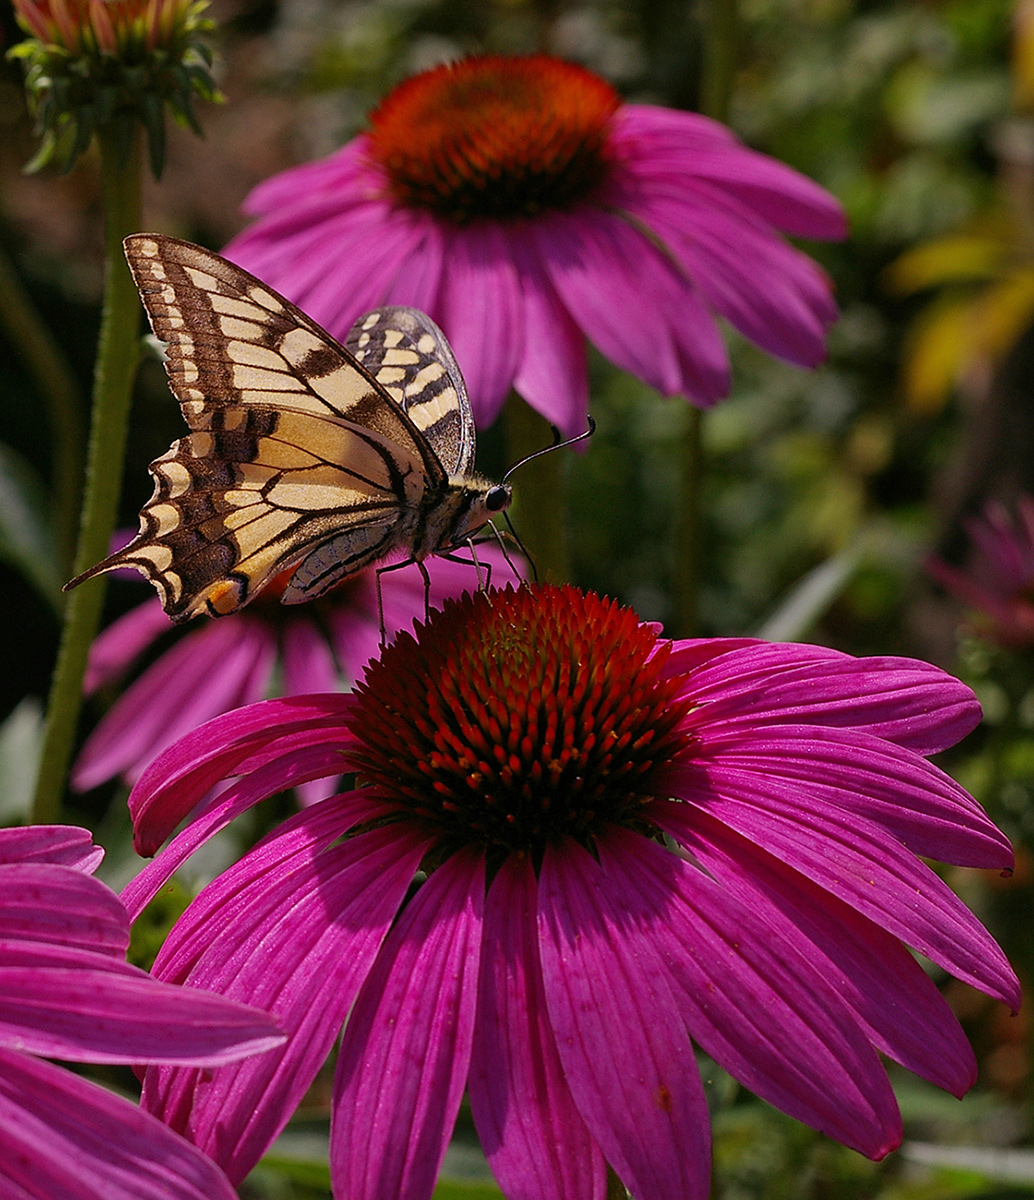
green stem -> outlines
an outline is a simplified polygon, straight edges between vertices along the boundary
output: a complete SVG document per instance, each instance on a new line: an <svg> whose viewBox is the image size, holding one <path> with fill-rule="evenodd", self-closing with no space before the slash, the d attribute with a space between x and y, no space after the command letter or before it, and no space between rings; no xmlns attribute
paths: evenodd
<svg viewBox="0 0 1034 1200"><path fill-rule="evenodd" d="M676 556L674 633L684 638L699 633L699 581L701 564L700 499L704 463L703 442L703 412L692 407L681 447L681 475L680 500L675 518L674 543ZM722 122L727 120L735 78L739 24L738 0L708 0L703 4L702 67L700 90L700 112Z"/></svg>
<svg viewBox="0 0 1034 1200"><path fill-rule="evenodd" d="M139 302L122 250L123 237L140 229L141 156L139 138L128 155L121 152L112 133L103 130L98 136L101 157L104 213L105 273L102 319L94 380L92 422L88 449L85 494L74 570L81 573L107 554L117 514L132 388L139 356ZM99 625L105 590L103 576L71 592L52 684L32 817L35 823L58 821L82 703L82 685L89 649Z"/></svg>
<svg viewBox="0 0 1034 1200"><path fill-rule="evenodd" d="M699 620L699 578L701 555L700 519L701 501L700 497L703 466L703 411L690 405L680 447L680 473L679 501L676 507L675 522L676 578L674 634L682 638L697 635Z"/></svg>
<svg viewBox="0 0 1034 1200"><path fill-rule="evenodd" d="M568 530L568 509L564 454L552 453L540 456L521 468L514 478L516 527L535 564L539 579L565 583L571 576ZM504 410L507 453L511 463L551 444L553 437L550 425L516 394L511 393Z"/></svg>
<svg viewBox="0 0 1034 1200"><path fill-rule="evenodd" d="M731 100L734 88L738 51L739 11L738 0L706 0L702 43L702 70L700 88L700 112L722 122L728 121Z"/></svg>
<svg viewBox="0 0 1034 1200"><path fill-rule="evenodd" d="M52 457L51 522L59 574L67 573L71 566L81 495L85 433L79 386L64 354L42 318L6 251L0 245L0 324L32 376L46 407Z"/></svg>

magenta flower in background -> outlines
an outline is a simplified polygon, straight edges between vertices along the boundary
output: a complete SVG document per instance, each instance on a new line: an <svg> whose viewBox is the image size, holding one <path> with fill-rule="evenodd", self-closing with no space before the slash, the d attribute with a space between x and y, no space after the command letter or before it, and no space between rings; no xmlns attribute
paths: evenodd
<svg viewBox="0 0 1034 1200"><path fill-rule="evenodd" d="M85 829L37 826L0 831L0 1195L25 1200L230 1200L236 1195L221 1172L197 1149L140 1108L81 1077L43 1060L48 1057L77 1062L114 1063L190 1063L211 1068L269 1049L284 1040L271 1017L205 992L172 987L125 963L130 921L117 896L91 875L103 857Z"/></svg>
<svg viewBox="0 0 1034 1200"><path fill-rule="evenodd" d="M359 678L366 663L379 649L381 633L375 576L369 572L349 581L314 603L291 607L281 606L275 585L268 588L243 612L194 626L139 675L102 718L83 746L72 771L72 785L83 792L119 775L132 784L157 754L182 736L216 715L270 696L341 690ZM385 634L389 638L425 615L425 602L439 608L444 599L478 587L479 575L474 565L436 557L425 564L432 581L429 596L417 565L386 572L380 578ZM123 678L136 659L174 627L155 596L118 619L92 645L85 683L87 694ZM495 545L479 545L478 558L496 581L512 579L513 571ZM305 799L324 798L328 788L317 783L304 790Z"/></svg>
<svg viewBox="0 0 1034 1200"><path fill-rule="evenodd" d="M985 506L983 518L970 518L965 524L971 540L972 553L965 569L959 569L935 557L927 559L927 571L949 591L974 610L973 625L976 632L984 634L1008 648L1019 649L1034 645L1034 497L1024 494L1017 500L1014 519L1000 502L991 501Z"/></svg>
<svg viewBox="0 0 1034 1200"><path fill-rule="evenodd" d="M408 304L427 311L444 329L463 371L479 426L492 423L512 385L543 416L572 436L584 430L587 396L585 342L666 395L680 394L703 406L729 392L729 363L714 317L719 314L764 350L795 364L812 367L824 357L825 329L837 316L827 276L812 260L783 241L781 234L833 240L845 236L843 211L827 192L789 167L744 147L727 128L700 115L624 102L608 83L581 67L539 54L531 57L481 56L423 72L394 89L370 118L370 129L324 160L286 171L255 188L244 207L259 219L225 247L226 255L270 283L341 339L361 312L384 303Z"/></svg>
<svg viewBox="0 0 1034 1200"><path fill-rule="evenodd" d="M152 854L186 817L190 822L122 896L136 912L196 847L253 803L294 783L354 769L364 785L302 810L202 891L174 927L154 967L157 975L270 1008L290 1035L286 1046L258 1059L209 1072L155 1066L146 1072L143 1103L241 1180L281 1130L344 1028L333 1091L330 1168L338 1200L430 1197L465 1089L483 1147L504 1194L535 1200L603 1200L607 1163L637 1197L702 1200L709 1188L709 1131L694 1042L759 1096L874 1159L898 1145L902 1128L881 1053L959 1096L975 1082L975 1058L950 1009L908 948L1015 1009L1020 988L999 947L922 858L1008 870L1011 847L973 799L925 757L960 740L980 718L972 692L936 667L903 658L858 659L821 647L739 639L665 640L628 610L570 587L538 586L464 596L373 661L356 693L271 700L219 717L173 746L145 772L130 800L140 852ZM198 813L215 781L240 777Z"/></svg>

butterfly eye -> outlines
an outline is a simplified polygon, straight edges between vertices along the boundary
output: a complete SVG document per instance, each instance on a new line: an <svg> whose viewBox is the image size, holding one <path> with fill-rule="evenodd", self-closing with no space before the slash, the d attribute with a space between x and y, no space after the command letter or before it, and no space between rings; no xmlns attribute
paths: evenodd
<svg viewBox="0 0 1034 1200"><path fill-rule="evenodd" d="M512 499L512 492L510 487L506 485L497 485L490 488L485 497L485 507L491 512L498 512L508 507Z"/></svg>

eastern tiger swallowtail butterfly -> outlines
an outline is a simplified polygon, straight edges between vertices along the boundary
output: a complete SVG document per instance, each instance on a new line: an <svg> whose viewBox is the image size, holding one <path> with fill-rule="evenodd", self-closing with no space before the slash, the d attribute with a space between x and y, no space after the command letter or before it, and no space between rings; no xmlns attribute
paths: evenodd
<svg viewBox="0 0 1034 1200"><path fill-rule="evenodd" d="M125 239L126 254L156 338L166 344L166 372L191 432L148 467L156 485L140 514L140 531L127 546L64 585L67 590L100 573L127 566L141 570L155 586L167 615L179 622L205 611L216 616L238 611L278 574L294 568L281 598L285 604L306 602L367 567L399 554L415 561L458 548L512 500L510 488L472 474L476 430L462 375L443 333L427 315L408 307L384 307L359 318L343 346L304 313L243 269L193 243L154 234L137 234Z"/></svg>

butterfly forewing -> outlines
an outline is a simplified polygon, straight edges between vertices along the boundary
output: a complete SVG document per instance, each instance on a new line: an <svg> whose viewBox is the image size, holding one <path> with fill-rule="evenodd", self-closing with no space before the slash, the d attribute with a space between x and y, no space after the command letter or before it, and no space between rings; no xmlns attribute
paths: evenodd
<svg viewBox="0 0 1034 1200"><path fill-rule="evenodd" d="M298 566L282 597L289 603L309 599L397 549L417 559L451 545L457 530L476 527L488 484L465 477L474 454L474 426L461 374L444 337L431 320L415 310L385 307L360 320L348 338L356 358L293 305L237 266L190 243L154 235L136 235L126 240L126 252L156 337L167 344L166 370L191 432L150 466L156 488L141 513L141 531L130 544L66 586L119 566L135 566L153 580L172 619L181 620L206 610L215 615L236 611L276 574Z"/></svg>

